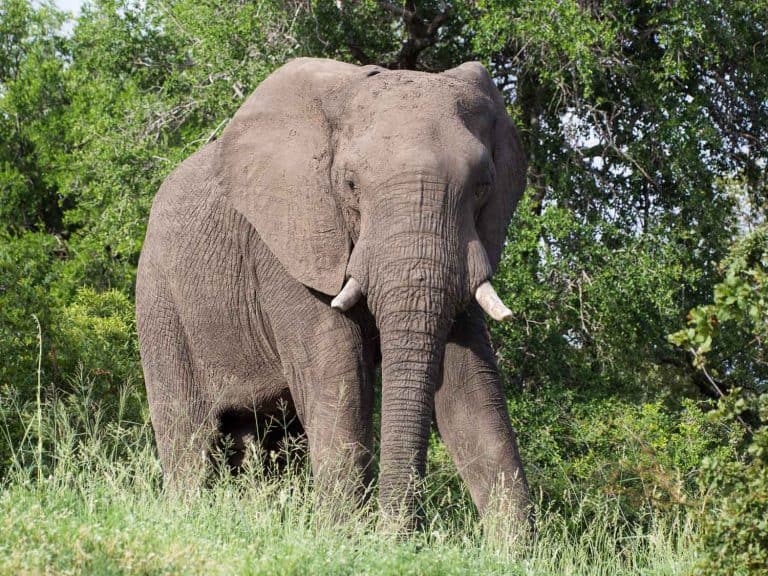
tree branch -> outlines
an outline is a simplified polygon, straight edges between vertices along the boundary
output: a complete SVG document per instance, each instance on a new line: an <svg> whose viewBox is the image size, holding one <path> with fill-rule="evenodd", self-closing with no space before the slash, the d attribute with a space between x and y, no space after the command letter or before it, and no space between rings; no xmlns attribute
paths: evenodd
<svg viewBox="0 0 768 576"><path fill-rule="evenodd" d="M341 18L341 23L345 38L345 44L353 57L362 65L366 65L375 63L373 59L366 53L354 37L353 29L350 26L346 15L344 14L345 10L345 0L337 0L336 5L339 11Z"/></svg>
<svg viewBox="0 0 768 576"><path fill-rule="evenodd" d="M384 9L401 18L404 22L408 37L403 44L395 61L390 63L387 67L397 69L416 69L420 53L437 42L439 29L448 21L451 15L451 8L441 1L440 5L441 11L428 22L419 14L414 0L406 0L405 5L401 6L385 0L380 0L380 4Z"/></svg>

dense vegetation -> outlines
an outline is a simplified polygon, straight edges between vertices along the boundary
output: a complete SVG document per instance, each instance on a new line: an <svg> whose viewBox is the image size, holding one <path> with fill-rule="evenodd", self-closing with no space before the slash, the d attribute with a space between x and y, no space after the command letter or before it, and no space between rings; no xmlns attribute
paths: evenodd
<svg viewBox="0 0 768 576"><path fill-rule="evenodd" d="M94 0L73 21L46 3L0 0L0 432L1 524L0 565L12 572L69 569L204 572L219 560L248 572L277 572L278 541L288 546L286 574L308 562L343 573L465 570L560 573L603 557L605 572L697 570L710 575L768 571L768 227L768 2L738 1L564 0L401 1L259 0L221 3L195 0ZM495 284L515 313L515 321L494 328L493 336L507 381L509 404L542 518L541 540L528 550L480 537L465 493L437 441L431 455L433 529L411 541L385 543L361 518L356 535L314 540L303 470L281 483L266 482L238 490L226 483L196 503L171 504L161 496L147 428L133 313L133 278L153 193L175 164L218 134L247 94L280 63L303 54L437 72L474 58L485 63L508 98L509 109L522 131L530 161L529 186L509 231L509 241ZM65 531L80 533L79 545L63 544ZM238 545L215 548L230 535ZM234 557L241 544L249 559ZM39 555L9 553L37 548Z"/></svg>

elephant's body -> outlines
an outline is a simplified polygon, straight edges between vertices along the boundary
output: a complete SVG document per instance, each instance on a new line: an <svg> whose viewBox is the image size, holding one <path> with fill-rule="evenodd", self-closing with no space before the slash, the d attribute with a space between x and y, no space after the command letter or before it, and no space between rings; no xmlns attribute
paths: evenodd
<svg viewBox="0 0 768 576"><path fill-rule="evenodd" d="M224 435L232 436L234 452L230 465L239 466L245 442L265 420L281 412L283 421L297 415L293 428L306 430L312 467L321 491L341 488L350 499L359 498L371 478L374 372L380 361L383 381L380 499L387 512L413 510L414 476L423 475L432 416L479 508L484 509L495 495L509 503L522 520L529 511L527 488L482 312L472 293L491 316L507 309L498 300L484 301L512 211L524 184L525 161L500 96L482 67L471 63L440 75L385 71L322 60L301 59L288 64L264 81L239 111L218 141L208 144L174 171L155 197L137 278L137 319L148 397L165 477L182 486L206 467L213 446Z"/></svg>
<svg viewBox="0 0 768 576"><path fill-rule="evenodd" d="M180 362L188 364L191 380L211 412L249 406L259 409L274 402L285 388L286 384L265 309L275 298L270 299L263 268L271 255L257 235L243 226L242 217L234 211L214 179L204 172L215 158L216 149L214 144L206 147L184 162L160 189L154 203L137 281L137 299L141 331L157 331L166 337L150 339L152 346L144 346L145 368L151 372L167 363L168 353L178 353ZM175 351L155 346L160 343L174 345ZM171 399L181 391L170 388L166 391ZM184 341L178 341L177 329L182 331ZM153 408L159 404L153 399Z"/></svg>
<svg viewBox="0 0 768 576"><path fill-rule="evenodd" d="M213 441L228 432L239 447L242 435L254 435L255 416L277 416L288 421L298 413L300 422L307 422L313 407L326 400L315 396L329 393L324 387L328 379L360 388L338 397L344 403L354 394L365 395L370 410L375 329L370 318L351 318L331 309L326 299L290 277L250 224L233 208L224 188L212 175L219 149L214 141L188 159L164 182L154 201L137 280L138 329L141 335L141 350L153 420L162 461L172 470L176 459L195 459L187 465L204 467ZM350 413L348 406L336 406L340 418L357 433L367 437L371 432L357 408ZM194 439L189 457L174 443L188 435ZM333 333L339 334L332 351L324 344ZM238 429L228 429L227 422L239 423Z"/></svg>

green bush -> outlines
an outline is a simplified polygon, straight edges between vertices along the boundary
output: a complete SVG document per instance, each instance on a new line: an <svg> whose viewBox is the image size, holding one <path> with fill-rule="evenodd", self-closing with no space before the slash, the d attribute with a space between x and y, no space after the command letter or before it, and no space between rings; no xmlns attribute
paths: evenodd
<svg viewBox="0 0 768 576"><path fill-rule="evenodd" d="M572 509L574 493L579 495L583 506L599 508L606 499L615 500L626 517L639 522L650 515L674 517L694 507L700 494L697 480L703 458L725 449L730 432L726 426L713 426L707 418L708 402L685 401L682 409L673 409L658 401L638 404L614 397L587 396L553 387L539 390L535 393L521 392L511 395L510 414L519 435L522 453L534 491L542 496L545 505L563 513Z"/></svg>
<svg viewBox="0 0 768 576"><path fill-rule="evenodd" d="M768 266L768 226L763 226L735 242L726 258L720 266L724 279L714 287L712 303L699 306L691 310L688 316L688 327L668 336L671 342L689 351L693 356L693 364L707 374L713 388L746 387L763 390L768 389Z"/></svg>
<svg viewBox="0 0 768 576"><path fill-rule="evenodd" d="M699 395L691 384L690 369L665 336L679 324L680 306L691 286L701 282L701 272L679 257L680 245L660 242L654 234L635 236L603 222L592 224L581 222L573 211L557 206L538 206L530 189L518 206L508 231L508 242L494 280L500 294L516 316L512 322L490 326L501 364L514 383L528 389L548 385L576 390L586 388L606 394L617 394L630 401L645 402L664 397L672 400Z"/></svg>
<svg viewBox="0 0 768 576"><path fill-rule="evenodd" d="M717 411L712 414L712 422L725 423L740 432L741 440L730 453L722 453L706 457L702 465L701 485L706 491L703 510L700 515L702 533L701 538L702 558L698 566L698 572L703 575L729 575L768 574L768 394L743 393L737 390L725 397ZM748 428L744 424L748 419L754 423Z"/></svg>
<svg viewBox="0 0 768 576"><path fill-rule="evenodd" d="M113 289L98 294L93 288L82 288L77 291L72 303L63 308L61 317L58 321L60 328L59 340L62 350L58 353L59 361L66 365L67 373L73 373L79 365L85 370L88 376L100 384L97 393L100 397L106 397L122 383L141 382L141 369L138 359L138 343L136 337L134 303L123 293Z"/></svg>
<svg viewBox="0 0 768 576"><path fill-rule="evenodd" d="M708 383L720 397L720 406L708 417L713 426L727 426L732 430L730 446L708 455L703 461L700 482L704 495L700 515L702 527L702 559L699 570L703 574L729 574L768 573L768 429L768 365L766 361L766 339L768 335L768 227L761 227L736 242L721 267L725 279L714 287L712 303L693 308L688 316L688 327L669 336L671 341L689 351L695 365L705 376Z"/></svg>
<svg viewBox="0 0 768 576"><path fill-rule="evenodd" d="M29 426L30 420L9 417L17 410L32 418L39 382L44 398L81 390L80 383L87 378L92 399L116 402L115 391L124 385L140 384L142 380L135 331L134 304L125 293L114 289L100 292L88 287L74 287L75 282L63 259L63 244L54 236L37 232L27 232L18 236L0 235L0 355L4 360L0 365L0 399L7 422L3 431L5 436L0 443L0 476L4 473L12 459L12 446L36 431Z"/></svg>

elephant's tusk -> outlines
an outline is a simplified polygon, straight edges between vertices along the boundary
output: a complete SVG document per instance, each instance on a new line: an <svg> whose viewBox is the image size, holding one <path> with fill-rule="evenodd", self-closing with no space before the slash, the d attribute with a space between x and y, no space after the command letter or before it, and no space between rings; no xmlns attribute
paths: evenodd
<svg viewBox="0 0 768 576"><path fill-rule="evenodd" d="M346 311L356 304L362 295L362 290L360 284L354 278L350 277L340 292L331 302L331 307L342 311Z"/></svg>
<svg viewBox="0 0 768 576"><path fill-rule="evenodd" d="M501 300L489 281L485 281L475 290L475 298L485 312L493 319L500 322L512 319L513 315L507 306Z"/></svg>

